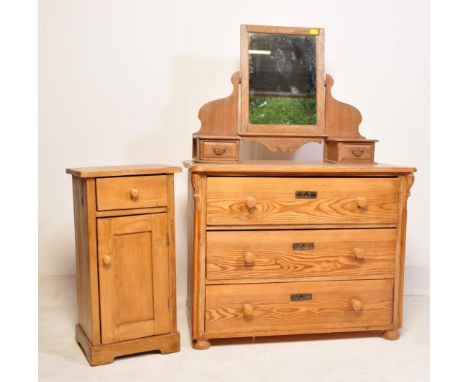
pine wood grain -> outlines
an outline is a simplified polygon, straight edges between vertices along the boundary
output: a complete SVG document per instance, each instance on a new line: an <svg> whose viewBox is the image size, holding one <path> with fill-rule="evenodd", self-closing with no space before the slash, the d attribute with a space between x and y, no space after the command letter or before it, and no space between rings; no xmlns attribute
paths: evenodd
<svg viewBox="0 0 468 382"><path fill-rule="evenodd" d="M98 210L113 210L142 208L159 207L167 205L167 175L157 175L155 176L139 176L112 178L96 178L97 202Z"/></svg>
<svg viewBox="0 0 468 382"><path fill-rule="evenodd" d="M167 264L167 270L169 283L168 284L169 289L168 291L169 299L168 306L170 321L170 327L172 332L177 332L177 304L176 281L176 244L175 221L175 210L174 187L174 174L168 174L167 177L167 215L166 213L167 221L166 245L162 244L162 247L167 249L167 259L164 261L164 252L160 253L162 259L162 266L166 262ZM159 272L164 272L166 271L164 266L159 267ZM163 235L160 239L164 240ZM155 276L159 273L155 272ZM164 309L162 305L160 309Z"/></svg>
<svg viewBox="0 0 468 382"><path fill-rule="evenodd" d="M105 217L122 216L133 215L144 214L159 213L163 213L168 211L167 207L163 206L165 207L142 208L129 209L119 210L114 210L96 211L96 217Z"/></svg>
<svg viewBox="0 0 468 382"><path fill-rule="evenodd" d="M98 285L96 222L95 213L96 208L95 191L95 183L94 179L82 179L73 177L75 238L76 270L77 297L78 309L78 322L82 329L93 345L101 344L100 329L99 302Z"/></svg>
<svg viewBox="0 0 468 382"><path fill-rule="evenodd" d="M364 138L359 131L359 126L362 120L362 116L359 110L355 107L349 104L338 101L332 96L331 91L334 84L334 81L331 75L326 75L326 105L325 128L327 134L329 138Z"/></svg>
<svg viewBox="0 0 468 382"><path fill-rule="evenodd" d="M302 329L348 328L355 327L387 327L392 321L393 279L383 280L342 281L316 282L297 282L273 284L229 285L211 285L206 287L206 330L208 334L213 333L248 332L267 331L272 334L276 331L282 331ZM312 293L312 301L291 301L290 296L295 293ZM362 310L355 311L351 303L355 298L362 303ZM252 314L246 317L244 310L245 304L250 304L253 308Z"/></svg>
<svg viewBox="0 0 468 382"><path fill-rule="evenodd" d="M173 166L161 164L138 164L136 165L106 166L93 167L71 168L66 169L66 173L75 176L73 177L86 178L111 177L142 175L152 175L174 173L181 172L181 168L178 166Z"/></svg>
<svg viewBox="0 0 468 382"><path fill-rule="evenodd" d="M339 163L331 163L319 161L292 161L258 160L250 160L237 163L199 163L191 161L183 161L185 167L190 169L193 173L198 172L219 176L220 175L243 176L248 175L252 176L267 175L281 175L292 176L296 175L313 176L338 176L342 175L353 176L397 176L400 174L408 174L416 171L415 167L409 167L378 163L355 163L351 164Z"/></svg>
<svg viewBox="0 0 468 382"><path fill-rule="evenodd" d="M162 354L179 350L179 336L176 325L174 218L173 172L168 168L156 165L137 168L133 166L104 168L92 172L69 170L73 175L73 188L75 219L78 307L78 324L76 328L76 339L92 365L110 363L117 356L151 350L160 350ZM161 198L166 201L162 207L137 208L97 211L97 200L96 179L87 175L110 175L99 180L112 180L109 184L111 190L125 183L131 185L138 184L141 178L146 194L164 194ZM146 181L154 177L165 180L163 186ZM106 198L113 193L104 192L101 197ZM168 171L161 175L164 168ZM160 187L156 192L153 187Z"/></svg>
<svg viewBox="0 0 468 382"><path fill-rule="evenodd" d="M169 296L169 270L168 266L166 214L143 215L98 219L100 301L101 305L101 325L102 343L106 344L170 332L171 324L168 300Z"/></svg>
<svg viewBox="0 0 468 382"><path fill-rule="evenodd" d="M163 354L167 354L180 351L180 336L178 332L155 336L148 337L125 341L113 344L101 345L93 346L84 333L79 325L76 325L75 336L76 341L82 348L91 366L102 365L112 363L116 357L131 354L159 350Z"/></svg>
<svg viewBox="0 0 468 382"><path fill-rule="evenodd" d="M200 130L194 134L194 138L212 136L237 137L238 106L239 82L240 72L236 72L231 76L231 81L233 88L232 94L224 98L208 102L200 108L198 115L201 125Z"/></svg>
<svg viewBox="0 0 468 382"><path fill-rule="evenodd" d="M201 140L200 160L235 161L239 159L239 141L215 141Z"/></svg>
<svg viewBox="0 0 468 382"><path fill-rule="evenodd" d="M208 232L207 239L207 280L229 280L283 278L325 276L362 276L391 275L395 272L395 261L396 229L356 229L354 230L317 230L279 231L256 231ZM313 243L314 248L307 250L293 250L292 243ZM246 257L252 256L251 262L246 262ZM362 250L361 258L356 254Z"/></svg>
<svg viewBox="0 0 468 382"><path fill-rule="evenodd" d="M189 261L188 278L188 282L192 284L188 291L189 292L187 304L189 308L189 320L191 327L192 339L196 340L198 339L203 340L205 329L205 304L206 256L206 176L195 174L191 174L191 183L192 189L189 194L192 200L190 205L193 210L193 224L190 228L193 241L187 245L189 245L191 257Z"/></svg>
<svg viewBox="0 0 468 382"><path fill-rule="evenodd" d="M313 224L352 224L356 225L373 223L386 224L396 224L398 207L398 191L399 183L397 178L349 178L256 178L208 177L207 204L207 225L218 225ZM297 199L295 195L296 191L317 191L317 199ZM254 198L256 202L255 208L247 208L246 203L246 198ZM366 207L359 207L360 200L364 200Z"/></svg>
<svg viewBox="0 0 468 382"><path fill-rule="evenodd" d="M255 336L271 336L291 334L360 331L384 331L384 337L396 339L401 322L406 220L406 202L415 168L380 164L336 164L316 162L247 161L234 164L185 162L194 185L193 194L194 207L191 214L194 225L194 238L190 243L194 264L189 280L191 284L190 316L195 349L207 349L212 339ZM272 295L292 285L306 285L323 286L315 290L315 303L322 294L327 297L320 301L332 302L330 311L324 304L314 316L291 307L292 301ZM313 261L314 251L308 249L294 257L287 248L295 238L306 241L308 232L315 234L314 243L322 261ZM357 250L358 258L364 253L364 262L355 267L349 254L351 243L359 238L360 232L364 235L364 252ZM337 200L352 199L350 212L341 205L313 205L324 195ZM295 199L295 191L317 191L317 199ZM371 211L371 219L355 220L357 208L361 210L359 218ZM309 188L310 182L323 182L323 190ZM334 238L342 231L357 235ZM297 178L307 187L295 188ZM328 218L310 220L310 216L324 216ZM365 297L370 295L373 308L369 310L369 301ZM261 214L254 218L244 218L247 213L251 215ZM343 303L345 297L349 299L345 309ZM301 301L306 305L311 301Z"/></svg>

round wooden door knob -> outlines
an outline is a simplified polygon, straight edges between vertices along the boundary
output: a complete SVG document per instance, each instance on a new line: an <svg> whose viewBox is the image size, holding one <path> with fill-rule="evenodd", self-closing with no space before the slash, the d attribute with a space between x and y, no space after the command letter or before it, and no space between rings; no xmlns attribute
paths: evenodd
<svg viewBox="0 0 468 382"><path fill-rule="evenodd" d="M138 189L131 189L130 191L130 195L131 199L136 200L137 200L139 196L139 192Z"/></svg>
<svg viewBox="0 0 468 382"><path fill-rule="evenodd" d="M245 203L246 207L250 210L255 208L257 202L255 197L250 196L246 198Z"/></svg>
<svg viewBox="0 0 468 382"><path fill-rule="evenodd" d="M253 314L253 308L252 304L247 303L243 305L243 311L244 317L251 317Z"/></svg>
<svg viewBox="0 0 468 382"><path fill-rule="evenodd" d="M367 208L367 199L364 197L357 197L357 204L359 208L363 209Z"/></svg>
<svg viewBox="0 0 468 382"><path fill-rule="evenodd" d="M246 252L244 255L244 261L246 265L250 266L254 265L255 259L255 257L253 253L251 252Z"/></svg>
<svg viewBox="0 0 468 382"><path fill-rule="evenodd" d="M108 266L110 265L112 261L110 256L106 255L105 254L102 258L102 261L103 265Z"/></svg>
<svg viewBox="0 0 468 382"><path fill-rule="evenodd" d="M356 260L360 261L364 261L365 259L365 253L364 249L356 247L356 248L353 249L353 252Z"/></svg>
<svg viewBox="0 0 468 382"><path fill-rule="evenodd" d="M363 305L361 301L357 299L352 299L350 302L350 304L353 310L356 311L361 311L363 307Z"/></svg>

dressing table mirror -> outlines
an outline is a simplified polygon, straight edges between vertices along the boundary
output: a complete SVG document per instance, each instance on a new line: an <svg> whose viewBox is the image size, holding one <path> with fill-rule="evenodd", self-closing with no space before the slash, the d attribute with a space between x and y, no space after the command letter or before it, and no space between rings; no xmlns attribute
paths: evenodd
<svg viewBox="0 0 468 382"><path fill-rule="evenodd" d="M200 110L201 129L193 135L193 157L195 161L221 162L238 161L240 142L251 141L261 143L274 152L294 152L303 145L310 142L324 143L324 160L328 162L359 163L373 163L375 140L366 139L359 132L361 114L355 107L335 100L330 93L334 82L330 75L324 75L324 45L325 31L321 28L301 28L241 25L241 70L232 75L233 93L228 97L207 103Z"/></svg>

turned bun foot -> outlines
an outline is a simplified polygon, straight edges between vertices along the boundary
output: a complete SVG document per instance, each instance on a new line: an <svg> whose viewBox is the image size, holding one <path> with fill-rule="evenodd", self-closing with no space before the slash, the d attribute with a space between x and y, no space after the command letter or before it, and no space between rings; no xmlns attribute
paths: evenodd
<svg viewBox="0 0 468 382"><path fill-rule="evenodd" d="M383 333L383 338L387 340L397 340L401 337L400 336L399 330L395 329L391 329L389 330L385 330Z"/></svg>
<svg viewBox="0 0 468 382"><path fill-rule="evenodd" d="M203 350L208 349L211 345L210 341L205 339L195 339L192 346L194 347L192 348L199 350Z"/></svg>

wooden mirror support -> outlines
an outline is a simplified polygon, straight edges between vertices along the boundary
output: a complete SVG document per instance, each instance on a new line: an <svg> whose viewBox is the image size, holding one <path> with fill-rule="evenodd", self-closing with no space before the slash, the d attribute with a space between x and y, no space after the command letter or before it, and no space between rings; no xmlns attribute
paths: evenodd
<svg viewBox="0 0 468 382"><path fill-rule="evenodd" d="M362 120L362 116L358 109L351 105L335 100L330 92L334 82L330 75L323 76L323 42L324 30L316 28L293 28L248 26L242 25L241 29L242 53L242 72L247 74L242 77L239 71L234 73L231 78L233 88L231 96L209 102L200 109L198 116L201 122L201 127L199 131L193 134L193 160L199 162L234 162L239 160L240 141L251 141L261 143L273 152L294 152L306 143L313 142L324 143L323 159L328 162L347 163L374 163L374 149L376 140L367 139L359 133L359 126ZM317 41L317 111L317 126L304 125L300 127L293 125L252 125L261 127L261 132L245 129L250 125L245 121L248 117L248 61L246 43L246 33L251 30L295 34L309 30L319 31L320 37ZM241 89L242 100L239 95Z"/></svg>
<svg viewBox="0 0 468 382"><path fill-rule="evenodd" d="M198 116L201 122L201 127L199 131L193 134L193 158L197 161L239 161L240 138L237 133L238 125L238 111L240 74L237 72L232 75L231 80L233 87L233 91L231 95L225 98L209 102L200 109Z"/></svg>
<svg viewBox="0 0 468 382"><path fill-rule="evenodd" d="M326 93L325 98L325 128L327 136L324 140L324 147L323 160L330 162L353 163L357 162L360 163L365 162L374 163L374 149L376 140L367 139L359 133L359 126L362 120L362 116L358 109L351 105L335 100L331 93L331 89L334 83L332 76L327 74L325 82Z"/></svg>

